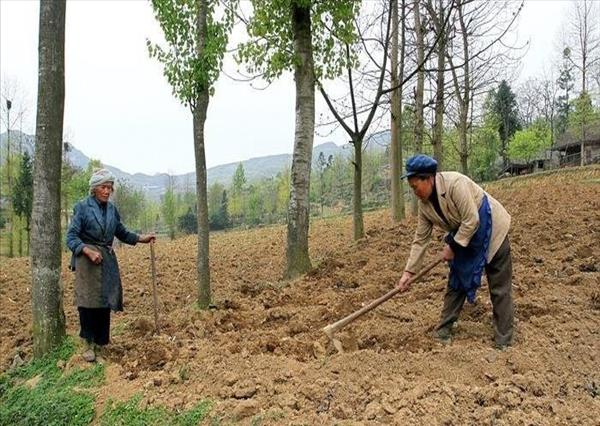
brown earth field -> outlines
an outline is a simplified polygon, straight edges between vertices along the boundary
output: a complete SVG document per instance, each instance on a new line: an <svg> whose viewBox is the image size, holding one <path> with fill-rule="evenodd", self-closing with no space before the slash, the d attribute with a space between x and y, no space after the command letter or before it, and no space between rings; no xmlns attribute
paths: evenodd
<svg viewBox="0 0 600 426"><path fill-rule="evenodd" d="M365 214L366 237L353 243L351 216L312 221L309 247L314 270L293 282L283 280L286 226L216 233L211 236L211 282L216 309L202 311L196 308L196 237L156 242L161 334L154 335L149 246L119 247L118 252L125 292L125 311L112 316L112 343L107 349L106 383L97 390L97 412L101 412L108 399L125 400L138 393L143 407L160 405L177 410L189 409L201 400L213 400L212 418L227 424L340 424L515 425L600 424L600 169L599 165L500 181L486 189L507 207L513 219L510 235L513 255L516 338L514 346L502 351L493 348L492 312L485 280L474 305L465 305L451 343L443 345L432 338L446 285L447 266L439 265L409 292L397 296L339 331L346 352L338 354L321 330L393 288L402 273L416 223L413 217L395 225L386 209ZM28 360L31 356L30 273L28 259L3 260L0 276L1 371L7 370L17 353ZM68 261L65 253L62 273L68 334L78 335L77 309L72 305L74 276L66 268ZM426 261L442 250L441 233L436 233ZM75 354L73 363L83 364Z"/></svg>

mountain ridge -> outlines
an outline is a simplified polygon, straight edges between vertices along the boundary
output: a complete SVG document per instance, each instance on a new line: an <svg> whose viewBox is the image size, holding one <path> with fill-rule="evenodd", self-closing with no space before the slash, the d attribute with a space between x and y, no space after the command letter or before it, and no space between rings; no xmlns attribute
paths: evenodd
<svg viewBox="0 0 600 426"><path fill-rule="evenodd" d="M239 164L243 164L246 179L250 182L275 176L287 167L291 167L292 154L276 154L266 156L254 157L246 160L219 165L212 167L207 170L208 177L207 181L209 186L216 182L220 183L226 186L230 184L235 171ZM130 173L108 164L104 164L116 177L120 181L141 189L152 199L159 199L166 191L168 176L173 177L176 192L194 191L195 181L195 172L173 175L161 172L151 175L139 172ZM352 150L347 146L339 146L332 142L326 142L313 147L313 154L312 163L315 164L320 153L323 152L325 158L338 155L351 156ZM16 150L19 145L33 157L35 137L16 130L11 130L11 147ZM85 170L91 159L70 143L67 158L72 165ZM384 131L371 136L375 150L388 145L380 141L389 141L389 131ZM0 153L6 154L7 132L0 134Z"/></svg>

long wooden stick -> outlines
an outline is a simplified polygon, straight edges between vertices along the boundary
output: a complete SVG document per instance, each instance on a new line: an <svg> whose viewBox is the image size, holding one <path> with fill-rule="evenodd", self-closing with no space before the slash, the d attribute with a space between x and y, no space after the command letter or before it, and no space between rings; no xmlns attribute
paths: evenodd
<svg viewBox="0 0 600 426"><path fill-rule="evenodd" d="M324 333L333 341L333 334L356 319L388 300L396 294L400 292L400 288L396 287L379 298L373 301L369 304L340 320L323 328ZM408 283L411 284L425 275L441 262L443 259L439 258L424 267L421 271L410 279Z"/></svg>
<svg viewBox="0 0 600 426"><path fill-rule="evenodd" d="M155 260L154 243L153 239L150 244L151 258L152 281L153 291L154 318L155 320L155 332L157 335L160 331L159 327L158 312L157 288L156 281L156 269Z"/></svg>

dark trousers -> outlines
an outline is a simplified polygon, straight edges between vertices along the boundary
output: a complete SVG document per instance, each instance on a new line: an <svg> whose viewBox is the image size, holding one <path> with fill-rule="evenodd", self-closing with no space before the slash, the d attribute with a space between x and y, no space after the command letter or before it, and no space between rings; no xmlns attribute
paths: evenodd
<svg viewBox="0 0 600 426"><path fill-rule="evenodd" d="M507 236L490 263L485 266L491 300L493 307L493 322L496 345L511 345L513 336L513 323L514 309L512 297L512 261L509 240ZM444 299L444 304L437 330L449 329L458 318L467 296L464 292L454 290L448 286Z"/></svg>
<svg viewBox="0 0 600 426"><path fill-rule="evenodd" d="M98 345L106 345L109 343L110 323L110 308L90 308L78 307L80 322L80 337L84 339L89 343L94 343Z"/></svg>

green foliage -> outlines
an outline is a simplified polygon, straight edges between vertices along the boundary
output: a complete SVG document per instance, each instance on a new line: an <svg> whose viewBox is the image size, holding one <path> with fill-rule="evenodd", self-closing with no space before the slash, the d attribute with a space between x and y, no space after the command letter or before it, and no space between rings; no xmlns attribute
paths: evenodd
<svg viewBox="0 0 600 426"><path fill-rule="evenodd" d="M224 229L230 226L228 199L227 191L223 185L217 182L216 182L209 187L208 196L209 226L212 229L217 230Z"/></svg>
<svg viewBox="0 0 600 426"><path fill-rule="evenodd" d="M178 229L182 232L187 235L193 234L197 234L198 230L197 221L197 215L193 212L191 208L188 208L188 210L185 214L178 217Z"/></svg>
<svg viewBox="0 0 600 426"><path fill-rule="evenodd" d="M151 0L156 20L160 25L167 43L167 48L147 40L147 45L150 56L157 59L164 67L163 72L173 90L173 95L179 99L184 105L194 109L196 100L199 94L207 90L212 93L214 84L218 78L233 21L233 12L235 5L231 1L221 20L215 19L215 6L218 2L214 0L203 1L191 0ZM208 8L204 43L199 43L199 30L197 26L199 11L203 6Z"/></svg>
<svg viewBox="0 0 600 426"><path fill-rule="evenodd" d="M25 217L28 224L30 222L32 210L33 192L33 176L32 172L33 166L29 155L26 150L22 157L19 172L13 188L12 198L13 208L16 214L20 217Z"/></svg>
<svg viewBox="0 0 600 426"><path fill-rule="evenodd" d="M539 119L528 128L524 130L517 131L509 143L508 151L509 157L513 160L523 160L529 163L538 154L545 149L550 147L552 139L551 138L551 131L548 125Z"/></svg>
<svg viewBox="0 0 600 426"><path fill-rule="evenodd" d="M143 209L139 218L139 228L142 233L152 232L156 231L157 226L160 216L160 205L156 202L146 199L144 209Z"/></svg>
<svg viewBox="0 0 600 426"><path fill-rule="evenodd" d="M246 186L247 181L246 180L243 164L241 162L236 169L233 178L231 190L230 189L229 213L233 221L240 223L244 217L245 204Z"/></svg>
<svg viewBox="0 0 600 426"><path fill-rule="evenodd" d="M211 404L208 400L200 402L191 410L176 414L163 407L148 407L143 409L138 406L142 396L137 395L126 401L117 403L110 401L107 408L101 417L99 424L109 426L144 426L148 425L175 426L194 426L200 423L207 415L211 409Z"/></svg>
<svg viewBox="0 0 600 426"><path fill-rule="evenodd" d="M498 120L498 131L502 145L502 149L505 150L508 142L512 137L516 131L520 129L519 116L517 105L516 97L510 87L504 79L500 84L496 92L493 104L493 110ZM505 157L507 153L501 152L502 156Z"/></svg>
<svg viewBox="0 0 600 426"><path fill-rule="evenodd" d="M579 140L583 138L583 134L591 124L600 125L600 112L593 107L591 98L587 92L583 92L579 96L573 103L573 111L568 120L569 129Z"/></svg>
<svg viewBox="0 0 600 426"><path fill-rule="evenodd" d="M164 222L167 227L170 239L174 239L175 235L176 224L177 216L177 211L176 198L174 190L174 184L170 177L169 180L166 191L162 198L161 209L163 217Z"/></svg>
<svg viewBox="0 0 600 426"><path fill-rule="evenodd" d="M255 75L259 74L269 82L277 78L285 71L292 71L297 60L293 43L292 16L293 7L310 8L313 55L315 66L315 75L318 80L324 78L332 79L340 75L347 66L354 67L357 63L357 56L353 52L348 59L344 51L345 43L352 44L357 40L353 19L358 13L361 3L352 0L326 1L294 0L252 0L254 14L248 21L247 30L250 40L240 45L238 50L237 61L246 64L248 72Z"/></svg>
<svg viewBox="0 0 600 426"><path fill-rule="evenodd" d="M275 190L276 194L275 201L275 213L277 216L284 217L286 216L290 195L291 170L287 167L278 174L275 179Z"/></svg>
<svg viewBox="0 0 600 426"><path fill-rule="evenodd" d="M486 122L483 126L474 129L472 139L472 148L469 168L473 178L477 181L487 181L494 180L500 171L497 165L497 161L500 144L499 134L495 125Z"/></svg>
<svg viewBox="0 0 600 426"><path fill-rule="evenodd" d="M70 372L63 372L57 365L58 361L65 362L74 354L74 345L72 339L67 338L61 347L41 358L35 360L0 377L0 424L11 425L87 425L94 419L94 394L87 389L100 385L104 378L104 367L99 364L83 370L78 369Z"/></svg>
<svg viewBox="0 0 600 426"><path fill-rule="evenodd" d="M262 194L260 190L257 186L251 185L249 189L247 207L245 214L246 223L253 226L260 224L261 220L265 213L265 208L263 199Z"/></svg>
<svg viewBox="0 0 600 426"><path fill-rule="evenodd" d="M94 171L95 170L103 167L102 163L96 159L91 159L84 171L72 165L67 161L63 161L63 166L61 176L61 190L64 202L63 208L68 210L78 201L89 195L89 180Z"/></svg>
<svg viewBox="0 0 600 426"><path fill-rule="evenodd" d="M571 52L569 48L565 48L563 51L563 61L560 68L557 83L558 87L564 92L556 98L556 110L557 114L556 119L556 128L559 135L563 134L567 130L569 119L569 115L571 111L570 92L573 90L574 84L573 65L570 56Z"/></svg>
<svg viewBox="0 0 600 426"><path fill-rule="evenodd" d="M330 167L333 160L333 155L330 155L326 160L324 153L320 152L318 156L316 164L314 168L313 176L316 177L316 182L311 187L311 201L317 201L320 207L320 214L323 215L324 199L326 188L324 184L324 175L328 168Z"/></svg>
<svg viewBox="0 0 600 426"><path fill-rule="evenodd" d="M126 224L129 228L137 231L141 231L142 225L141 223L144 210L146 209L147 201L143 191L136 189L126 182L124 181L120 181L113 195L112 200L117 208L121 217L122 222Z"/></svg>

